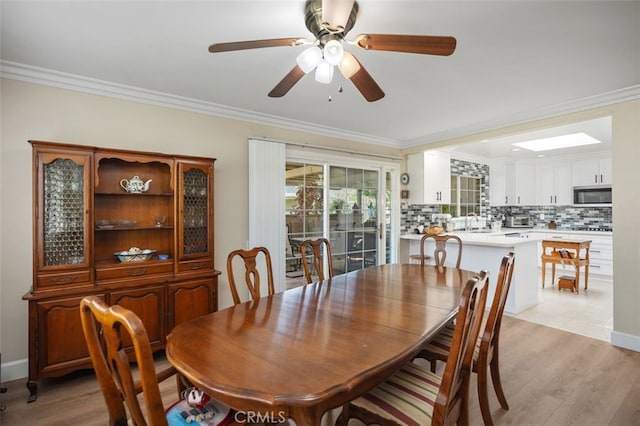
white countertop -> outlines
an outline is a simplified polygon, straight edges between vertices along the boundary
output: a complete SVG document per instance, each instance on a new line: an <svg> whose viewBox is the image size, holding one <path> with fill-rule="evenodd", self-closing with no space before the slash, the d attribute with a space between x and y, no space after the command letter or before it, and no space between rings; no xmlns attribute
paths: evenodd
<svg viewBox="0 0 640 426"><path fill-rule="evenodd" d="M503 228L499 231L495 232L474 232L456 231L450 233L460 237L464 244L471 245L498 247L512 247L517 245L540 241L545 238L546 234L554 233L575 234L598 236L610 236L614 233L605 231L577 231L566 229L526 228ZM414 233L401 236L401 239L410 240L420 240L423 235ZM522 233L523 237L507 237L506 234L512 234L514 233Z"/></svg>
<svg viewBox="0 0 640 426"><path fill-rule="evenodd" d="M535 243L545 237L541 235L531 235L525 238L517 237L506 237L504 231L496 232L486 232L481 233L467 232L452 232L451 234L457 235L462 240L463 244L470 245L497 247L512 247L523 244ZM400 239L420 241L423 234L404 234Z"/></svg>

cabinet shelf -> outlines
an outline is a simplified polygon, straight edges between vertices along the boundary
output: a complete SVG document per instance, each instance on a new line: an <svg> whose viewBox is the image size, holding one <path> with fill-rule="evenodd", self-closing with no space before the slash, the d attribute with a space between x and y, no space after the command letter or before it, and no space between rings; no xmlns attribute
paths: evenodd
<svg viewBox="0 0 640 426"><path fill-rule="evenodd" d="M142 266L149 265L166 264L170 265L173 263L173 259L171 258L165 260L161 260L157 259L156 254L152 259L140 261L124 262L120 262L114 254L113 259L96 259L95 264L96 268L101 268L118 267L118 268Z"/></svg>
<svg viewBox="0 0 640 426"><path fill-rule="evenodd" d="M96 192L93 194L97 197L102 196L113 196L136 197L154 197L152 196L161 197L173 197L173 193L155 193L151 192L135 193L128 193L123 191L121 192L102 191L100 192Z"/></svg>
<svg viewBox="0 0 640 426"><path fill-rule="evenodd" d="M124 227L116 227L118 226L110 227L96 227L94 231L101 232L120 232L124 231L145 230L158 231L169 230L173 230L175 226L171 225L166 225L161 227L157 227L153 225L146 226Z"/></svg>

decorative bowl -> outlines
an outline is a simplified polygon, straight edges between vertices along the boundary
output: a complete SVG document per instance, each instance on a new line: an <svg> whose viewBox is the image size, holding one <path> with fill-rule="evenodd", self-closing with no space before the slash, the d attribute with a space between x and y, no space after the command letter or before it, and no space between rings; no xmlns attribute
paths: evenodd
<svg viewBox="0 0 640 426"><path fill-rule="evenodd" d="M157 227L163 227L164 223L166 219L166 216L153 216L154 226Z"/></svg>
<svg viewBox="0 0 640 426"><path fill-rule="evenodd" d="M145 261L150 260L157 250L144 249L138 252L125 251L115 252L114 255L123 263Z"/></svg>
<svg viewBox="0 0 640 426"><path fill-rule="evenodd" d="M443 228L439 226L432 225L425 228L424 232L427 234L432 235L437 235L443 232Z"/></svg>

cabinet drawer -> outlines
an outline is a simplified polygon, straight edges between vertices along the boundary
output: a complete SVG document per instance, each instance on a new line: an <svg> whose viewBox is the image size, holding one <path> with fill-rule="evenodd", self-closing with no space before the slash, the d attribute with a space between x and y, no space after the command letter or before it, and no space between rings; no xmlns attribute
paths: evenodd
<svg viewBox="0 0 640 426"><path fill-rule="evenodd" d="M61 273L51 274L39 274L37 277L37 283L38 287L52 287L66 285L73 285L82 283L86 283L90 281L90 274L89 270L85 270L79 271Z"/></svg>
<svg viewBox="0 0 640 426"><path fill-rule="evenodd" d="M610 247L606 247L592 246L590 249L590 257L592 261L595 259L599 259L612 260L613 258L613 253L611 248Z"/></svg>
<svg viewBox="0 0 640 426"><path fill-rule="evenodd" d="M113 265L96 268L96 280L100 281L124 278L131 278L144 277L152 275L165 274L171 274L173 271L173 264L170 262L141 262L134 265L119 266L121 265L113 266Z"/></svg>
<svg viewBox="0 0 640 426"><path fill-rule="evenodd" d="M589 272L593 274L612 276L613 274L613 265L612 261L606 260L595 260L591 259L589 267Z"/></svg>
<svg viewBox="0 0 640 426"><path fill-rule="evenodd" d="M213 260L209 258L203 258L203 259L184 261L179 262L178 267L178 272L181 273L195 272L209 270L213 270Z"/></svg>

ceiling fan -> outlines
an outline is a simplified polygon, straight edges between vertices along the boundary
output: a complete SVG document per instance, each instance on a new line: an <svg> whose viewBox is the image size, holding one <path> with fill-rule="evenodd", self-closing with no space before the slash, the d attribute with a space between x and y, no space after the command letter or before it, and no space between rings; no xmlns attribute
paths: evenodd
<svg viewBox="0 0 640 426"><path fill-rule="evenodd" d="M344 38L355 24L359 7L355 0L305 0L305 17L306 27L315 36L313 40L302 38L282 38L212 44L209 48L209 52L214 53L268 47L314 45L299 54L296 59L297 65L268 93L269 97L282 97L306 74L314 70L316 81L327 84L331 82L335 65L339 68L344 77L353 83L367 101L373 102L383 98L385 94L373 78L352 54L344 50L342 43L344 42L362 49L447 56L451 55L456 47L456 38L448 36L402 35L386 34L358 34L352 42Z"/></svg>

